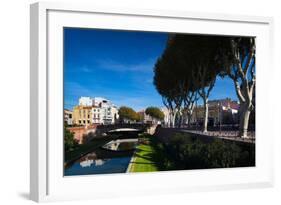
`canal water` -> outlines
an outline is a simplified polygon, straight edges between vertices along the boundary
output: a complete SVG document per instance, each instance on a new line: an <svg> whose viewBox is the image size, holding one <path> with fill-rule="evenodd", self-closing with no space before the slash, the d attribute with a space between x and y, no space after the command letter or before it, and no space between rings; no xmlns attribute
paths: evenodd
<svg viewBox="0 0 281 205"><path fill-rule="evenodd" d="M121 173L125 173L129 164L135 148L137 144L137 139L123 139L121 140L114 140L107 143L92 152L87 154L66 167L64 173L65 171L65 176L83 175L98 174Z"/></svg>

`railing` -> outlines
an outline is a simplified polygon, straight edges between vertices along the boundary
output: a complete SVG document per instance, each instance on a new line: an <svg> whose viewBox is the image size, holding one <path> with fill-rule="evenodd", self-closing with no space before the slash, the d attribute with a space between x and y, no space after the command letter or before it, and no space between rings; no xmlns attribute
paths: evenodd
<svg viewBox="0 0 281 205"><path fill-rule="evenodd" d="M255 132L253 131L249 131L247 134L247 138L243 138L239 137L239 131L212 131L204 132L196 130L187 130L183 129L182 131L185 131L191 133L196 134L213 137L217 137L219 138L233 140L237 141L250 142L254 143L255 141Z"/></svg>

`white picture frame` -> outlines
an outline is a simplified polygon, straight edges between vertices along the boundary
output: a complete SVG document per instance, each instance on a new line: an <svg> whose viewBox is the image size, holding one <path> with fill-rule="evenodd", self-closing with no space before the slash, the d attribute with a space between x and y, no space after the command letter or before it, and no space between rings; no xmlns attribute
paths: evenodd
<svg viewBox="0 0 281 205"><path fill-rule="evenodd" d="M270 75L263 68L272 69L273 31L273 19L269 17L244 16L176 11L145 10L134 8L99 8L91 4L49 3L48 2L31 4L30 27L30 65L31 69L30 98L31 117L30 138L30 198L36 202L45 201L79 199L149 194L229 189L273 186L273 132L270 128L270 122L273 115L264 108L272 105L267 90L270 80ZM93 176L63 177L63 142L62 132L63 98L63 68L62 64L63 46L62 28L66 26L86 28L99 28L131 30L202 33L211 34L257 36L257 108L256 131L256 167L250 168L243 168L196 170L133 174L116 174ZM263 122L262 118L266 118L268 122ZM115 186L108 186L109 182ZM148 187L146 182L150 182Z"/></svg>

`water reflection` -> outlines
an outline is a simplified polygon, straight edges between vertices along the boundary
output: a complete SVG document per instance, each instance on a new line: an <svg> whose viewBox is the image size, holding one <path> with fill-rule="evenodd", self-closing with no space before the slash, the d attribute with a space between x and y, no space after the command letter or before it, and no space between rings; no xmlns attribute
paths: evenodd
<svg viewBox="0 0 281 205"><path fill-rule="evenodd" d="M137 139L118 139L120 140L115 140L111 141L103 146L102 148L103 148L114 151L126 151L135 149L136 146L138 141Z"/></svg>
<svg viewBox="0 0 281 205"><path fill-rule="evenodd" d="M130 161L137 142L136 138L135 140L130 139L128 140L118 140L112 141L99 148L92 152L82 157L67 167L65 169L65 176L80 175L97 174L118 173L122 173L126 172L126 170Z"/></svg>
<svg viewBox="0 0 281 205"><path fill-rule="evenodd" d="M100 166L104 164L106 160L98 159L96 160L87 160L80 162L80 166L84 168L86 167L90 167L93 163L95 166Z"/></svg>

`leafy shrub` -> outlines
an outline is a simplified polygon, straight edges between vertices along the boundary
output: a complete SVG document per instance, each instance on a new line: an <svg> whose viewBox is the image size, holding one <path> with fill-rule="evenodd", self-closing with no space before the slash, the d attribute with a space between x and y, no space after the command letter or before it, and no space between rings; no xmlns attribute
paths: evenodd
<svg viewBox="0 0 281 205"><path fill-rule="evenodd" d="M255 166L255 150L250 148L252 146L241 146L234 142L229 141L225 141L221 139L217 139L206 141L200 139L194 135L184 134L175 134L171 139L165 146L168 152L172 155L174 159L177 163L177 168L188 169L213 168L239 167L248 166Z"/></svg>
<svg viewBox="0 0 281 205"><path fill-rule="evenodd" d="M74 148L78 146L78 143L76 139L74 139L74 134L71 132L65 127L64 130L64 148L66 152L73 150Z"/></svg>

